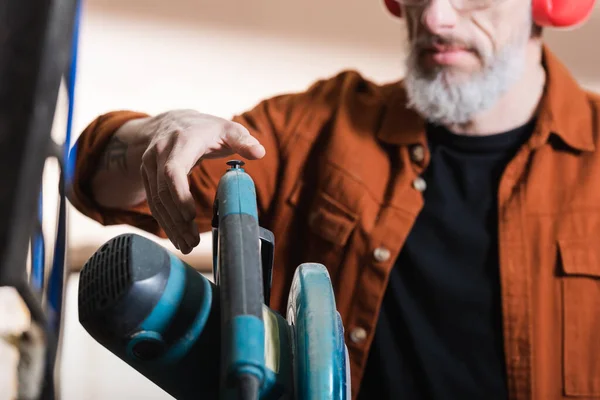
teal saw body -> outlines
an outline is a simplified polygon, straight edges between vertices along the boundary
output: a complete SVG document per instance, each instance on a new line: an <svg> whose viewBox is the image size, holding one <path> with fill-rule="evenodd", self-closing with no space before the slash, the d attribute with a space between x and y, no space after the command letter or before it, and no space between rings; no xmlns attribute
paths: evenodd
<svg viewBox="0 0 600 400"><path fill-rule="evenodd" d="M222 342L222 384L225 397L257 399L265 383L265 329L263 315L264 296L263 292L262 269L259 239L259 226L255 186L251 178L241 167L241 162L229 161L231 168L223 175L219 183L215 202L216 238L216 270L215 279L220 289Z"/></svg>
<svg viewBox="0 0 600 400"><path fill-rule="evenodd" d="M213 220L213 283L156 242L135 234L120 235L107 242L86 262L81 272L78 297L80 322L92 337L111 352L178 400L212 399L233 400L350 400L349 364L342 322L336 307L334 293L326 266L306 262L295 269L285 317L268 308L275 240L271 232L259 226L256 190L253 181L238 161L229 161L230 167L220 180L215 198ZM279 268L296 268L282 264Z"/></svg>

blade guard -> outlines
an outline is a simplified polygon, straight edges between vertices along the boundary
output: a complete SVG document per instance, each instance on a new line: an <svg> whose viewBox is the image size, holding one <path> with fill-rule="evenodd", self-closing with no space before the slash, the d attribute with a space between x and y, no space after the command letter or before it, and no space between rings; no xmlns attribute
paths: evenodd
<svg viewBox="0 0 600 400"><path fill-rule="evenodd" d="M295 371L295 399L324 399L351 400L351 383L348 351L344 339L344 329L340 315L337 310L334 293L328 271L321 263L303 263L296 269L288 299L287 320L292 330Z"/></svg>

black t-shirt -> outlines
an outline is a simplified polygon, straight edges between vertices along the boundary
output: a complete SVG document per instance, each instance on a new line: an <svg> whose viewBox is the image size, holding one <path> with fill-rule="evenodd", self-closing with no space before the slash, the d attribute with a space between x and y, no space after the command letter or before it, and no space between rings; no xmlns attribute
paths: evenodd
<svg viewBox="0 0 600 400"><path fill-rule="evenodd" d="M515 130L490 136L477 137L456 135L443 128L431 126L427 129L432 161L422 176L427 184L424 194L424 206L415 223L398 258L389 280L359 395L359 400L378 399L421 400L433 399L490 400L507 398L503 340L497 240L497 187L505 166L533 130L534 121Z"/></svg>

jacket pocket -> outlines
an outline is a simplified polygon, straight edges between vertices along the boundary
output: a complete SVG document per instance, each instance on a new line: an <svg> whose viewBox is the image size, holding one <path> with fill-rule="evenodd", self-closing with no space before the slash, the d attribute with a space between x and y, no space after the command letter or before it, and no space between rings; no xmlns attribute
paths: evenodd
<svg viewBox="0 0 600 400"><path fill-rule="evenodd" d="M346 252L358 220L357 215L325 192L317 192L307 213L306 254L307 261L321 263L328 269L334 282L336 275L344 261Z"/></svg>
<svg viewBox="0 0 600 400"><path fill-rule="evenodd" d="M565 395L575 397L600 398L600 237L596 240L589 239L571 240L558 240L563 275L561 279L562 291L563 319L563 374Z"/></svg>
<svg viewBox="0 0 600 400"><path fill-rule="evenodd" d="M337 246L344 246L347 242L357 222L357 216L323 191L317 195L309 214L308 219L308 225L313 233L325 240Z"/></svg>

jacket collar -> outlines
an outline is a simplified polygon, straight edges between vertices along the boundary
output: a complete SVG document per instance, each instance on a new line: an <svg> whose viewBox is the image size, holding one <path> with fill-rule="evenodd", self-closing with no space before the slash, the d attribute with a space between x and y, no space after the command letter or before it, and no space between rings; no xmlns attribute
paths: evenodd
<svg viewBox="0 0 600 400"><path fill-rule="evenodd" d="M538 126L531 143L533 147L538 147L546 143L551 134L558 136L568 145L576 149L584 151L594 151L593 112L588 93L581 87L567 69L545 45L543 51L543 65L547 72L545 93L542 98L538 115Z"/></svg>
<svg viewBox="0 0 600 400"><path fill-rule="evenodd" d="M539 147L548 141L549 137L553 134L559 137L568 145L578 150L589 151L594 150L592 110L587 93L578 84L567 69L549 49L544 44L542 56L542 62L547 74L546 87L540 103L537 125L529 144L533 148ZM407 108L408 100L402 81L392 84L392 90L384 112L381 127L378 133L378 138L386 143L402 145L426 144L425 129L425 121L421 116L411 109Z"/></svg>

